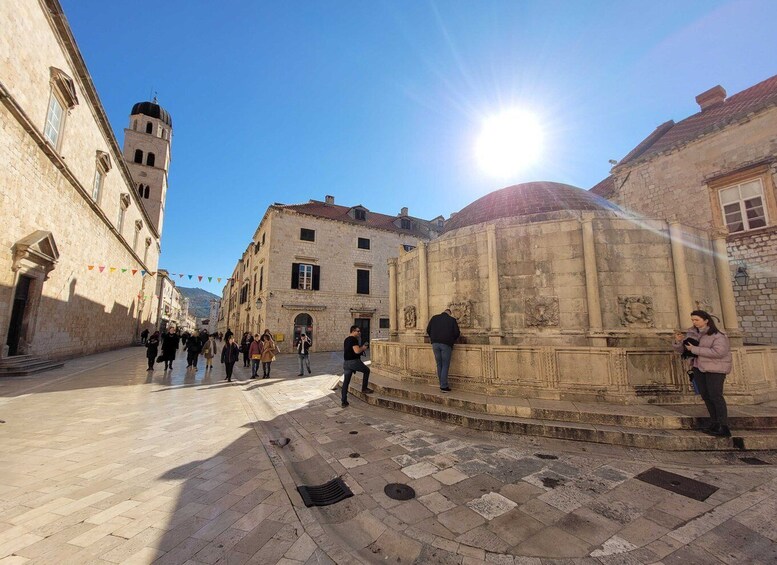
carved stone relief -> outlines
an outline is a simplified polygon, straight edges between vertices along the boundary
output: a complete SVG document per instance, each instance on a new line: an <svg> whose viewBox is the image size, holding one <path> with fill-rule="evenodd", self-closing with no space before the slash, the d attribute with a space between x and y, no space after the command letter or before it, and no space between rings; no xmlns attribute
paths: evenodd
<svg viewBox="0 0 777 565"><path fill-rule="evenodd" d="M533 297L525 299L525 307L526 325L534 327L551 327L559 325L559 302L557 297Z"/></svg>
<svg viewBox="0 0 777 565"><path fill-rule="evenodd" d="M618 302L621 307L620 320L622 326L630 326L655 327L652 298L648 296L618 296Z"/></svg>
<svg viewBox="0 0 777 565"><path fill-rule="evenodd" d="M464 302L458 302L449 304L448 308L450 309L453 317L457 319L458 327L464 328L468 328L472 327L471 308L471 301L466 301Z"/></svg>
<svg viewBox="0 0 777 565"><path fill-rule="evenodd" d="M417 323L416 316L416 307L411 305L404 308L404 328L415 328Z"/></svg>
<svg viewBox="0 0 777 565"><path fill-rule="evenodd" d="M711 302L708 298L704 297L694 301L695 309L703 310L709 313L713 313L713 307Z"/></svg>

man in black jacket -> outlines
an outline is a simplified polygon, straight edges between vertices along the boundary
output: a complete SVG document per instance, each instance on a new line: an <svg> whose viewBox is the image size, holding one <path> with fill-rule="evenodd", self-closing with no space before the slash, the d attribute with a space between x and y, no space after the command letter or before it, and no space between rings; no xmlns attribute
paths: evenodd
<svg viewBox="0 0 777 565"><path fill-rule="evenodd" d="M460 335L460 331L456 319L452 317L450 309L446 309L441 313L434 316L430 319L426 331L430 338L437 368L437 373L440 384L441 391L446 392L451 392L448 382L448 371L451 359L453 345Z"/></svg>

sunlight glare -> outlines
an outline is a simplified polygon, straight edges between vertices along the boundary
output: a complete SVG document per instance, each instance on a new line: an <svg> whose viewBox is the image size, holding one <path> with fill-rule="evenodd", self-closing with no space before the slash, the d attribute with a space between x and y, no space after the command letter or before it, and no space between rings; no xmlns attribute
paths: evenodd
<svg viewBox="0 0 777 565"><path fill-rule="evenodd" d="M481 168L488 174L496 177L505 178L516 174L533 164L537 161L542 151L543 131L537 119L533 114L520 109L512 109L487 119L484 123L476 144L476 157Z"/></svg>

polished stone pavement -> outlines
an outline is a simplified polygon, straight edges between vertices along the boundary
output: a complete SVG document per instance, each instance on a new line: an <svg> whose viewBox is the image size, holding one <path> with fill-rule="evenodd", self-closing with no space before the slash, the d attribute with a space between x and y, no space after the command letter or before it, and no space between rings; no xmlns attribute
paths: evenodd
<svg viewBox="0 0 777 565"><path fill-rule="evenodd" d="M355 399L343 410L334 391L341 362L337 353L312 354L313 375L297 376L297 356L279 356L270 379L249 380L249 370L236 366L237 382L225 383L223 369L188 371L180 359L172 372L146 372L143 348L129 348L68 361L63 368L32 377L0 379L0 563L368 563L633 564L777 563L777 452L667 452L475 431L374 407ZM295 486L321 484L339 475L355 495L329 507L305 508ZM714 492L702 501L635 478L654 467L705 483ZM384 495L387 483L404 483L415 489L415 498L401 503ZM285 448L272 444L289 437Z"/></svg>

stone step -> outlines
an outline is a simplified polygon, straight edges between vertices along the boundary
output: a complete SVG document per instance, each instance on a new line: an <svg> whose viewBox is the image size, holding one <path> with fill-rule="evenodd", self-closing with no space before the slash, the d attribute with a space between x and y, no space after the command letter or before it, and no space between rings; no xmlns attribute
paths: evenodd
<svg viewBox="0 0 777 565"><path fill-rule="evenodd" d="M706 411L703 405L675 405L665 407L658 405L618 405L602 403L589 403L488 396L465 392L443 393L434 387L402 382L378 375L371 376L370 385L379 395L398 400L435 405L444 409L458 409L468 413L535 420L587 424L594 426L613 426L651 430L695 430L707 425ZM768 408L729 406L729 418L731 427L741 430L777 430L777 408Z"/></svg>
<svg viewBox="0 0 777 565"><path fill-rule="evenodd" d="M733 438L718 438L691 430L652 429L632 428L612 425L524 418L478 413L438 404L385 396L376 391L368 395L362 393L358 384L349 390L354 396L371 405L428 418L434 418L448 423L479 430L626 446L671 451L708 451L777 449L777 430L732 430Z"/></svg>
<svg viewBox="0 0 777 565"><path fill-rule="evenodd" d="M0 377L19 377L26 376L43 372L58 368L64 366L65 362L53 361L37 358L33 358L33 360L21 364L5 365L0 365Z"/></svg>
<svg viewBox="0 0 777 565"><path fill-rule="evenodd" d="M11 366L15 366L22 365L26 363L39 358L31 355L17 355L9 357L0 359L0 367Z"/></svg>

